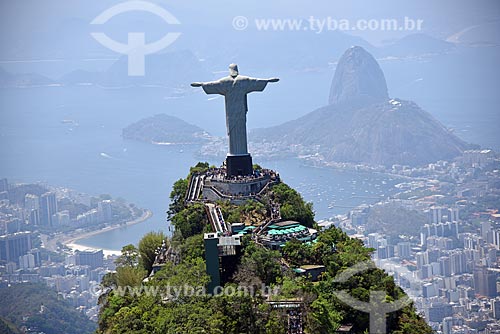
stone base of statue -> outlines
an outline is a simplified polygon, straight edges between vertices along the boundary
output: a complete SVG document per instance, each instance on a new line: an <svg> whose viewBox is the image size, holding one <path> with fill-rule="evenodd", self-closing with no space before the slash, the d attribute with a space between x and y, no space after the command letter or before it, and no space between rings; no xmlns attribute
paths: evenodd
<svg viewBox="0 0 500 334"><path fill-rule="evenodd" d="M226 158L226 163L227 175L228 177L239 176L247 176L253 174L253 169L252 158L250 154L242 155L230 155L228 154Z"/></svg>

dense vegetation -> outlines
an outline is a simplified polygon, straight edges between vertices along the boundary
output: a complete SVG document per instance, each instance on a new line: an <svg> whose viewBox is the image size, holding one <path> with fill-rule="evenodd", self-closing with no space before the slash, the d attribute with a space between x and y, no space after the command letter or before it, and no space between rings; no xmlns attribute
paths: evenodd
<svg viewBox="0 0 500 334"><path fill-rule="evenodd" d="M337 298L334 291L345 290L355 298L368 303L371 291L381 290L386 292L388 302L400 299L405 294L385 272L379 269L369 269L342 283L335 282L336 275L360 261L368 261L372 250L364 247L361 241L349 238L341 229L333 228L319 233L317 242L309 245L292 240L287 243L282 252L273 251L256 244L248 235L242 238L242 253L236 271L230 282L221 287L223 293L213 296L206 293L205 288L209 280L205 270L204 248L202 232L209 229L203 207L196 204L185 207L181 204L187 187L186 180L178 180L174 186L171 196L170 216L176 228L174 237L168 242L177 249L180 256L180 264L168 263L151 278L144 281L147 255L127 245L119 259L117 273L106 277L104 284L110 288L100 301L102 306L99 322L99 333L286 333L288 315L281 309L274 308L266 301L293 300L303 302L304 330L308 333L333 333L341 324L352 324L354 333L367 333L369 321L368 314L348 307ZM294 219L306 224L313 225L312 206L304 202L296 192L285 185L274 187L271 196L285 208L284 219ZM386 323L391 333L420 334L433 332L416 313L412 304L389 315ZM253 219L265 213L266 205L262 203L250 202L237 208L227 203L220 203L225 215L235 220ZM293 268L306 264L325 265L325 270L318 282L312 283L308 277L297 276L285 263ZM152 244L160 245L161 241L157 239Z"/></svg>
<svg viewBox="0 0 500 334"><path fill-rule="evenodd" d="M314 223L314 215L312 203L306 203L298 192L282 182L272 188L272 192L268 196L281 205L281 215L283 220L290 220L297 221L310 228Z"/></svg>
<svg viewBox="0 0 500 334"><path fill-rule="evenodd" d="M19 328L22 326L43 332L53 334L64 334L68 333L81 334L86 334L93 333L95 329L95 323L91 322L85 315L76 310L66 301L59 299L57 293L44 285L34 284L17 284L10 287L0 288L0 316L12 323Z"/></svg>

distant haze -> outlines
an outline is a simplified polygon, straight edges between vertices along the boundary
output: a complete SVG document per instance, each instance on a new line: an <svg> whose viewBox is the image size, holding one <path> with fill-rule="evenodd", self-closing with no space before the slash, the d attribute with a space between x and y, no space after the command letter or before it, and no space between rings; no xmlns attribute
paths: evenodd
<svg viewBox="0 0 500 334"><path fill-rule="evenodd" d="M119 14L101 27L88 24L101 12L123 1L42 1L28 0L23 1L1 1L0 7L0 89L7 98L0 100L0 133L2 140L1 155L11 156L19 138L10 134L16 129L23 129L25 138L37 144L32 126L36 127L22 109L26 107L21 100L29 101L31 92L25 98L19 87L31 87L40 92L36 107L28 111L45 113L42 118L56 122L68 117L99 128L106 119L110 134L119 134L124 127L143 118L162 113L178 117L217 136L225 136L225 123L222 98L210 99L188 85L193 80L205 81L226 75L228 63L238 62L241 74L259 77L279 76L282 80L262 94L253 94L249 99L248 127L252 129L279 125L298 118L328 103L331 83L339 60L344 51L352 45L359 45L372 54L382 68L391 96L413 101L467 142L500 149L499 123L500 53L498 31L500 8L498 1L315 1L313 5L302 1L245 2L219 1L213 4L196 1L152 1L167 10L181 22L178 26L169 25L153 14L141 12ZM311 31L258 31L252 21L256 19L292 19L307 20L312 16L318 19L374 20L411 18L423 20L422 31L325 31L318 33ZM169 31L180 31L182 36L170 46L145 58L146 77L127 77L127 58L100 45L89 35L100 30L119 42L126 42L128 32L145 31L147 43L157 40ZM234 16L245 16L249 21L249 27L241 32L233 28ZM49 158L51 150L48 144L42 147L31 146L26 149L28 155L41 148ZM42 94L37 87L55 85L51 94ZM117 104L122 109L112 110Z"/></svg>

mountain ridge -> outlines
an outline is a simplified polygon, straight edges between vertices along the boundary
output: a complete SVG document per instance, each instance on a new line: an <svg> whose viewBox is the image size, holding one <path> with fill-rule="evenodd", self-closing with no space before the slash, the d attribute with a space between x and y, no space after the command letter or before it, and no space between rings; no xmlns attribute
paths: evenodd
<svg viewBox="0 0 500 334"><path fill-rule="evenodd" d="M419 107L415 102L398 99L389 99L384 75L375 59L361 47L351 47L342 56L332 81L329 105L315 110L299 118L274 127L253 130L249 135L255 145L272 142L281 149L292 153L299 146L310 155L320 154L325 161L383 166L389 167L395 164L417 166L423 165L441 160L449 160L459 155L471 146L460 139L430 114Z"/></svg>

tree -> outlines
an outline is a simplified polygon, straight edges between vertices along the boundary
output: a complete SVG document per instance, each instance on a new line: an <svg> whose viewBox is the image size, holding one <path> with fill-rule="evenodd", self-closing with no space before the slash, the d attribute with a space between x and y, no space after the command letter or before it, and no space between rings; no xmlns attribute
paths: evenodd
<svg viewBox="0 0 500 334"><path fill-rule="evenodd" d="M210 280L209 276L206 273L206 265L202 258L197 258L187 261L182 261L179 265L174 265L170 262L165 265L162 269L156 273L154 277L159 281L161 285L175 286L176 287L190 286L196 289L199 288L204 288Z"/></svg>
<svg viewBox="0 0 500 334"><path fill-rule="evenodd" d="M281 215L284 220L291 220L300 222L306 226L312 227L314 223L314 215L312 203L306 203L298 192L282 182L272 188L272 193L271 197L274 197L274 200L280 203L281 207Z"/></svg>
<svg viewBox="0 0 500 334"><path fill-rule="evenodd" d="M132 287L141 285L142 281L147 274L147 272L141 268L130 267L125 265L124 267L117 267L116 271L116 282L117 286L122 287Z"/></svg>
<svg viewBox="0 0 500 334"><path fill-rule="evenodd" d="M171 191L170 196L171 204L170 202L168 213L168 219L172 219L175 215L182 211L185 207L184 199L185 199L188 189L190 180L194 174L200 174L206 172L210 167L208 162L198 162L196 166L190 168L190 173L186 179L180 179L175 182Z"/></svg>
<svg viewBox="0 0 500 334"><path fill-rule="evenodd" d="M111 272L104 275L101 281L101 285L106 288L113 288L117 286L116 272Z"/></svg>
<svg viewBox="0 0 500 334"><path fill-rule="evenodd" d="M287 319L286 314L283 313L285 312L281 312L274 310L270 312L269 318L265 326L266 332L266 333L281 334L285 334L288 332L287 329Z"/></svg>
<svg viewBox="0 0 500 334"><path fill-rule="evenodd" d="M174 216L172 217L171 222L175 227L176 233L180 233L183 239L185 239L191 236L201 233L206 225L208 224L208 221L205 210L205 206L201 203L194 203L186 207Z"/></svg>
<svg viewBox="0 0 500 334"><path fill-rule="evenodd" d="M188 179L178 179L174 184L170 196L171 204L170 202L168 213L168 219L171 219L184 208L184 201L188 188Z"/></svg>
<svg viewBox="0 0 500 334"><path fill-rule="evenodd" d="M205 251L204 246L203 234L197 234L190 237L185 240L180 246L180 254L182 259L186 261L193 260L199 258L204 259L205 256L204 251Z"/></svg>
<svg viewBox="0 0 500 334"><path fill-rule="evenodd" d="M255 277L260 279L261 282L267 285L276 282L276 279L281 275L281 271L279 259L281 258L279 251L273 251L251 242L245 249L244 254L238 267L238 271L235 275L236 280L242 283L250 283L250 285L255 285Z"/></svg>
<svg viewBox="0 0 500 334"><path fill-rule="evenodd" d="M413 308L412 312L406 312L402 314L399 318L399 330L395 331L394 330L394 334L430 334L435 333L425 322L421 317L417 315Z"/></svg>
<svg viewBox="0 0 500 334"><path fill-rule="evenodd" d="M290 263L297 266L303 265L311 262L312 256L312 251L311 246L309 246L296 239L292 239L286 243L283 249L283 255L288 261Z"/></svg>
<svg viewBox="0 0 500 334"><path fill-rule="evenodd" d="M253 170L262 170L262 167L258 164L253 164Z"/></svg>
<svg viewBox="0 0 500 334"><path fill-rule="evenodd" d="M325 299L321 296L320 296L312 302L310 306L310 311L307 318L307 327L309 327L310 331L316 333L330 333L335 331L339 326L341 322L342 318L341 314Z"/></svg>
<svg viewBox="0 0 500 334"><path fill-rule="evenodd" d="M204 173L208 170L210 166L208 162L198 162L196 166L190 168L190 176L197 173L198 174Z"/></svg>
<svg viewBox="0 0 500 334"><path fill-rule="evenodd" d="M130 244L125 246L124 246L121 251L121 256L114 262L119 266L123 266L136 267L138 263L139 255L139 251L134 245Z"/></svg>
<svg viewBox="0 0 500 334"><path fill-rule="evenodd" d="M258 201L254 200L248 200L243 204L237 205L233 204L228 201L221 201L217 202L217 203L221 210L226 222L231 223L238 223L253 224L263 222L266 218L267 209L264 204Z"/></svg>
<svg viewBox="0 0 500 334"><path fill-rule="evenodd" d="M139 264L147 273L151 272L154 261L155 260L158 248L161 247L162 243L165 238L164 234L161 232L149 232L140 240L138 248L140 258L139 259Z"/></svg>

